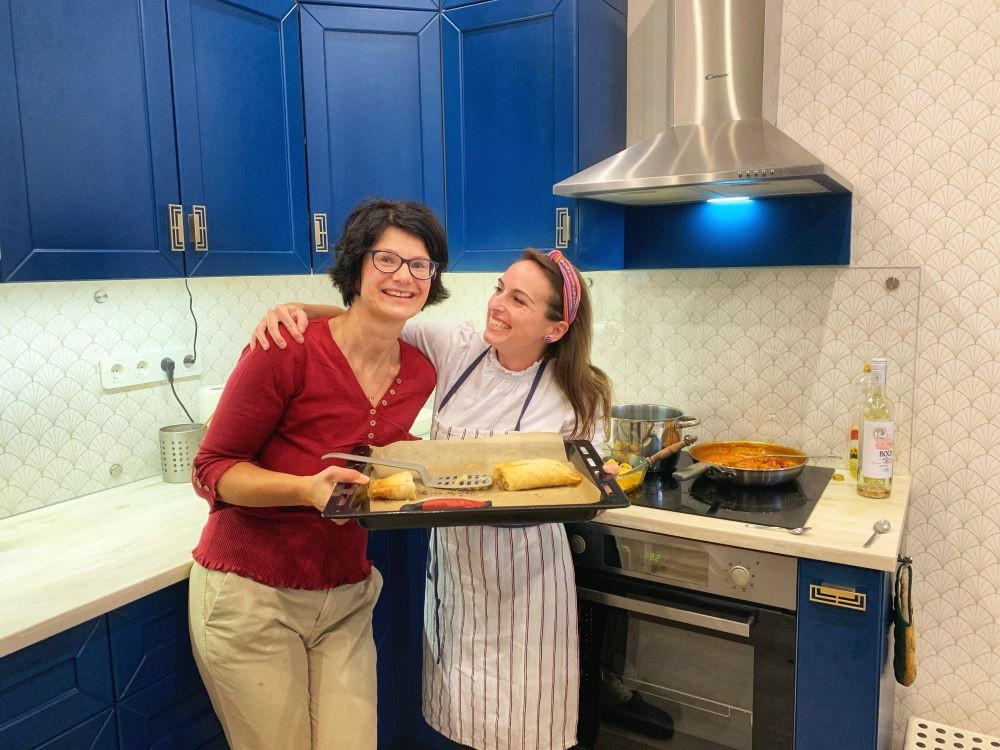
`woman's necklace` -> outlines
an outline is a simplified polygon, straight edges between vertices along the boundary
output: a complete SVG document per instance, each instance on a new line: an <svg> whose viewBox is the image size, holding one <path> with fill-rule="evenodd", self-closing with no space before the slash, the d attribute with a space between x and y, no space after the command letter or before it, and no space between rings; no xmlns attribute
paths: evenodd
<svg viewBox="0 0 1000 750"><path fill-rule="evenodd" d="M354 360L354 351L347 343L343 325L339 317L330 322L335 324L334 336L360 387L370 402L374 406L385 391L390 385L395 376L396 356L399 351L398 342L396 342L396 346L390 349L385 356L384 376L380 379L367 387L362 367L363 359L356 364ZM381 362L373 369L377 372L382 371Z"/></svg>

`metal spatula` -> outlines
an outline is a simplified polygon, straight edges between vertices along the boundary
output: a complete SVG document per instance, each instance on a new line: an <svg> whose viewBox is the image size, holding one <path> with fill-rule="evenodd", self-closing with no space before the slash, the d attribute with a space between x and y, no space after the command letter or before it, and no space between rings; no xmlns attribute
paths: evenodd
<svg viewBox="0 0 1000 750"><path fill-rule="evenodd" d="M364 463L387 466L415 471L419 474L421 483L428 487L444 489L466 489L470 490L483 489L491 486L493 482L492 474L480 473L474 473L439 475L431 475L423 465L405 461L333 452L326 454L321 458L334 458Z"/></svg>

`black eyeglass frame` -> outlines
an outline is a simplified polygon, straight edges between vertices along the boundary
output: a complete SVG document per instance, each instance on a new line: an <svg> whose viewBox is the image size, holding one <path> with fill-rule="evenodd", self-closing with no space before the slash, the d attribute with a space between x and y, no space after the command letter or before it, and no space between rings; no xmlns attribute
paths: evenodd
<svg viewBox="0 0 1000 750"><path fill-rule="evenodd" d="M403 264L407 265L409 272L414 279L426 281L433 279L437 273L440 265L437 261L427 258L414 258L408 259L404 258L394 251L381 249L371 249L365 252L371 257L373 267L380 272L388 274L395 273ZM392 256L398 260L398 264L392 270L385 270L378 265L375 258L376 254L381 255L387 254ZM411 264L415 261L420 261L428 263L429 267L429 275L425 277L421 276L414 272L413 266Z"/></svg>

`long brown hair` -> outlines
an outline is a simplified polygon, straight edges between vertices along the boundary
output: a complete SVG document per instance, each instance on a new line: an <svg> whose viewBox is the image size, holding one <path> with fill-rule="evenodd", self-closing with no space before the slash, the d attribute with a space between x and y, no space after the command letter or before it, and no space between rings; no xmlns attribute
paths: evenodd
<svg viewBox="0 0 1000 750"><path fill-rule="evenodd" d="M575 413L574 438L591 439L594 434L599 416L603 419L605 434L609 431L612 395L611 384L606 374L590 362L593 326L593 311L586 282L575 268L581 291L581 299L576 316L565 334L557 341L546 346L543 358L552 369L556 383L568 399ZM555 262L542 252L530 248L524 251L521 260L532 260L545 271L553 292L547 301L546 318L553 321L563 320L563 276Z"/></svg>

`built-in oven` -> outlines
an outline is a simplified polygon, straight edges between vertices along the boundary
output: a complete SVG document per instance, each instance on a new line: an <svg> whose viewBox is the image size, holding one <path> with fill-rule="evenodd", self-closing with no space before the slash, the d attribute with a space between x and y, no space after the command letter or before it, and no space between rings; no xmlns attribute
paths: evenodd
<svg viewBox="0 0 1000 750"><path fill-rule="evenodd" d="M581 661L579 748L594 750L780 750L793 747L795 656L795 626L797 559L595 523L567 525L577 574Z"/></svg>

